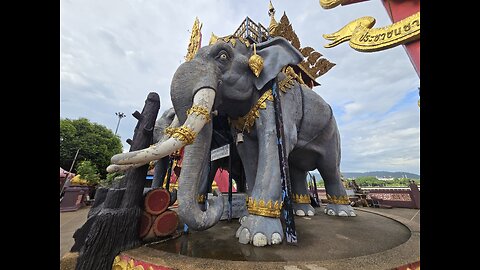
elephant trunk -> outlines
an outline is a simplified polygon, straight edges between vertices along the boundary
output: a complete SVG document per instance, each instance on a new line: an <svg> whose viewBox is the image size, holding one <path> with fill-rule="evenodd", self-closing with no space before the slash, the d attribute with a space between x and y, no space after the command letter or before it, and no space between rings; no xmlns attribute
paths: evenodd
<svg viewBox="0 0 480 270"><path fill-rule="evenodd" d="M212 132L212 124L210 121L202 130L198 135L194 143L185 148L177 195L178 205L178 214L189 227L194 230L205 230L216 224L220 219L223 212L223 200L222 196L216 196L212 199L208 199L208 207L206 211L202 211L197 201L200 181L204 180L208 172L208 162L210 158L210 148Z"/></svg>
<svg viewBox="0 0 480 270"><path fill-rule="evenodd" d="M207 200L208 206L206 211L202 211L197 201L200 182L205 180L208 173L208 163L210 159L210 150L213 126L211 121L204 126L193 143L185 148L177 195L178 205L178 213L182 220L193 230L205 230L216 224L220 219L223 212L223 198L220 196ZM188 109L191 108L192 96L197 97L199 93L198 89L210 89L212 92L218 88L218 77L216 65L198 58L182 64L178 69L173 78L171 90L172 103L174 107L180 123L192 115L188 113ZM218 98L219 93L216 93L214 100Z"/></svg>

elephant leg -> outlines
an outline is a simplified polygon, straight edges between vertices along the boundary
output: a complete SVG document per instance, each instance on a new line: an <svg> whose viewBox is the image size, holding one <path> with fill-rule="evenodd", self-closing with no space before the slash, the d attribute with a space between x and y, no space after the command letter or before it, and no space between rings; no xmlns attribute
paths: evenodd
<svg viewBox="0 0 480 270"><path fill-rule="evenodd" d="M315 209L311 205L310 197L307 185L306 178L307 172L296 167L289 161L290 176L292 187L293 207L294 213L298 216L306 216L304 215L313 216L315 213Z"/></svg>
<svg viewBox="0 0 480 270"><path fill-rule="evenodd" d="M206 174L206 178L202 180L199 186L199 194L197 198L197 202L199 203L201 209L204 211L206 210L206 206L205 204L207 197L207 193L212 191L211 188L217 170L219 166L218 162L210 162L208 166L209 166L208 170L208 174Z"/></svg>
<svg viewBox="0 0 480 270"><path fill-rule="evenodd" d="M355 212L351 206L344 186L341 181L340 175L339 162L339 156L334 154L340 151L327 151L326 155L322 156L318 162L317 168L319 171L324 181L327 195L328 203L324 210L326 214L334 216L356 216Z"/></svg>
<svg viewBox="0 0 480 270"><path fill-rule="evenodd" d="M238 154L243 164L244 171L245 177L245 190L247 197L251 197L252 191L255 184L255 178L257 173L258 157L258 143L256 139L252 138L252 135L246 134L244 138L244 142L237 145ZM246 209L245 209L244 213L240 215L239 222L242 223L247 219L248 213Z"/></svg>
<svg viewBox="0 0 480 270"><path fill-rule="evenodd" d="M157 161L154 168L154 173L152 183L152 188L155 188L162 187L168 169L169 157L170 156L167 156Z"/></svg>
<svg viewBox="0 0 480 270"><path fill-rule="evenodd" d="M280 210L282 203L281 197L282 193L277 142L273 104L268 104L255 123L258 142L258 162L255 180L255 184L248 200L248 210L249 214L236 233L240 243L245 244L251 243L255 246L262 246L281 243L284 236L282 226L280 220ZM250 162L247 156L247 160L241 159L244 163L246 172L248 172Z"/></svg>
<svg viewBox="0 0 480 270"><path fill-rule="evenodd" d="M251 196L252 191L255 184L255 179L257 174L258 156L258 143L255 139L248 135L244 136L244 142L237 145L237 150L241 160L243 164L246 182L245 187L246 185L246 190L247 196Z"/></svg>

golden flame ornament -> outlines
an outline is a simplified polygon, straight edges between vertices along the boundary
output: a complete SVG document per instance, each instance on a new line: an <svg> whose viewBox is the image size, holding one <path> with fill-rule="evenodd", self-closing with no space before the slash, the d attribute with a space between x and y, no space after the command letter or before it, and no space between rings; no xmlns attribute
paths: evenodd
<svg viewBox="0 0 480 270"><path fill-rule="evenodd" d="M251 70L252 70L256 77L260 77L259 76L263 68L264 61L262 57L256 54L256 44L254 43L253 45L254 49L254 53L249 59L249 66Z"/></svg>

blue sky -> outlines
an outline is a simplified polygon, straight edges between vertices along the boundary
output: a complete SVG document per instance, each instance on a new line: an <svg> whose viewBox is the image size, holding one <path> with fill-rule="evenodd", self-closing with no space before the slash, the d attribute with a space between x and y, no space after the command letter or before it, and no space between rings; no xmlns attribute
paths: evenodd
<svg viewBox="0 0 480 270"><path fill-rule="evenodd" d="M149 92L154 91L160 95L161 107L159 115L171 106L169 95L170 83L176 69L184 60L194 19L198 17L203 24L202 32L203 36L202 45L207 45L212 31L218 36L231 35L246 16L268 27L268 1L250 0L245 1L195 0L178 1L106 0L99 1L91 0L78 1L60 0L60 117L74 119L85 117L115 131L118 119L114 112L123 112L128 116L121 120L118 134L122 140L126 152L129 148L125 140L132 137L136 121L131 115L136 110L140 111ZM320 7L318 0L280 1L273 1L278 21L285 11L303 47L311 46L336 65L327 73L316 80L322 85L314 88L332 107L340 130L342 145L342 155L341 170L345 172L361 172L378 170L403 171L419 174L420 168L420 109L417 104L420 81L403 47L399 46L381 52L365 53L354 51L345 43L330 49L322 47L329 42L321 36L336 31L354 19L364 16L376 17L376 27L383 27L391 23L381 1L373 0L326 10Z"/></svg>

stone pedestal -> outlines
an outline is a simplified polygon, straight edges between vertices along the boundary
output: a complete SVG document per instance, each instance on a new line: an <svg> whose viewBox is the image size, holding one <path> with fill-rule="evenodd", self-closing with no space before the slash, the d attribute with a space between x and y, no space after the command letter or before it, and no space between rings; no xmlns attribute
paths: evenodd
<svg viewBox="0 0 480 270"><path fill-rule="evenodd" d="M237 219L246 214L247 213L247 209L246 204L247 194L245 193L232 193L232 219ZM222 194L224 201L224 210L222 216L220 220L224 220L228 219L229 204L228 203L228 193L222 193Z"/></svg>

